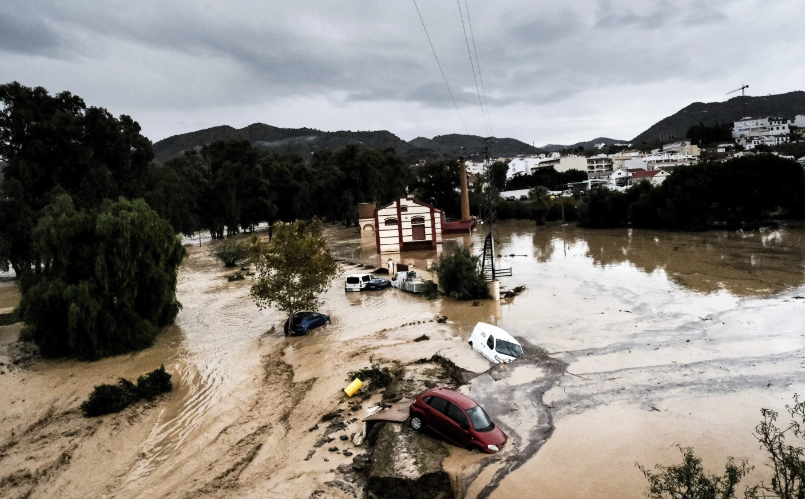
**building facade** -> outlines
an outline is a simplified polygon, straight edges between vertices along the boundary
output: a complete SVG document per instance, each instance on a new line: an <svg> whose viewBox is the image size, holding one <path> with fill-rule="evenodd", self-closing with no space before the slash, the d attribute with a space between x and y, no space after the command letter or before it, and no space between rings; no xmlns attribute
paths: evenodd
<svg viewBox="0 0 805 499"><path fill-rule="evenodd" d="M412 196L398 198L386 205L374 209L374 222L377 252L382 253L395 253L403 251L420 250L435 250L442 241L442 224L444 220L444 215L443 211L429 204L415 200Z"/></svg>
<svg viewBox="0 0 805 499"><path fill-rule="evenodd" d="M594 156L587 158L587 170L588 176L591 174L598 174L604 172L609 172L613 171L613 158L603 154L601 155Z"/></svg>
<svg viewBox="0 0 805 499"><path fill-rule="evenodd" d="M787 138L790 133L790 129L791 121L780 117L769 117L767 118L747 118L734 122L734 126L732 134L733 138L737 139L741 137L754 136L783 136Z"/></svg>

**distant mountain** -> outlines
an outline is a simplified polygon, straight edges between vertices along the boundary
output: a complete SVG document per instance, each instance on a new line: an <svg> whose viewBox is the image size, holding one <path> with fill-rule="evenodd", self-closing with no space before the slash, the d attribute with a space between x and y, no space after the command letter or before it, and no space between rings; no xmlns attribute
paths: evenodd
<svg viewBox="0 0 805 499"><path fill-rule="evenodd" d="M793 119L795 115L805 114L805 91L795 91L782 94L757 97L746 96L745 113L743 107L743 98L738 96L723 102L704 103L700 102L693 103L671 116L664 118L630 141L636 145L674 138L685 138L688 128L701 122L708 125L713 125L717 123L733 122L744 116L760 117L777 116Z"/></svg>
<svg viewBox="0 0 805 499"><path fill-rule="evenodd" d="M153 148L157 161L163 162L179 156L186 150L197 149L206 144L219 140L235 139L248 140L256 147L269 151L277 151L289 148L305 157L316 151L341 148L349 144L370 147L392 147L407 160L434 159L441 157L454 157L463 154L469 155L478 153L484 138L476 136L455 134L439 136L429 139L420 137L408 142L387 131L346 131L328 132L307 128L280 128L260 123L255 123L239 130L229 126L220 126L170 137L154 143ZM538 153L539 149L514 139L498 139L491 149L491 153L494 157Z"/></svg>
<svg viewBox="0 0 805 499"><path fill-rule="evenodd" d="M432 139L421 137L415 138L407 143L415 148L435 151L445 156L454 157L461 155L470 156L479 154L484 141L483 137L471 135L455 134L437 136ZM493 138L494 142L490 146L490 157L509 157L530 154L540 154L542 150L515 139L507 138Z"/></svg>
<svg viewBox="0 0 805 499"><path fill-rule="evenodd" d="M541 147L544 151L551 152L558 152L567 149L576 149L581 146L585 149L592 149L595 145L603 143L608 146L618 144L628 143L631 141L623 140L619 140L603 137L599 137L589 141L576 143L572 145L549 144Z"/></svg>

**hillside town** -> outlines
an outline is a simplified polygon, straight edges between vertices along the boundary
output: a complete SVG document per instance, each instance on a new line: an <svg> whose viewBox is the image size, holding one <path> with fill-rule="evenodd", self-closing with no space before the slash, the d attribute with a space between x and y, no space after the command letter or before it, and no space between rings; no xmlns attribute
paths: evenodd
<svg viewBox="0 0 805 499"><path fill-rule="evenodd" d="M623 148L619 152L608 154L601 152L587 156L581 151L563 151L530 156L522 155L510 158L496 158L508 164L507 181L517 177L532 174L541 169L551 168L560 173L575 170L587 172L588 180L557 187L551 194L558 195L570 195L575 191L585 191L599 186L621 191L641 181L648 181L655 185L661 184L676 167L706 161L725 161L729 159L755 155L764 152L797 161L805 167L805 156L797 158L771 151L771 147L792 142L805 140L805 115L797 115L793 120L780 117L767 117L761 118L745 117L733 123L732 140L713 144L696 144L694 140L688 139L666 143L649 151L632 148L633 144L615 144L615 148ZM484 163L480 161L467 161L467 171L471 180L484 173ZM528 188L500 192L503 198L511 200L527 199ZM595 144L596 150L603 150L607 144Z"/></svg>

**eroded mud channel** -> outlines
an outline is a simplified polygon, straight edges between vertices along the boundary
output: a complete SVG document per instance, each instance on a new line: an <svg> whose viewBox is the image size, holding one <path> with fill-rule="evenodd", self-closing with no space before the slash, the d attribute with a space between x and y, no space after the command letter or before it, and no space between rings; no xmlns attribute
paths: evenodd
<svg viewBox="0 0 805 499"><path fill-rule="evenodd" d="M501 224L497 251L513 275L502 282L509 289L523 285L526 291L500 302L461 303L446 299L431 301L395 290L344 294L340 277L326 295L324 309L333 322L305 337L284 338L278 313L259 311L248 296L249 281L227 282L226 272L201 249L193 248L180 273L179 297L184 306L175 326L165 331L151 349L93 363L45 360L20 351L15 342L20 324L0 325L0 497L358 497L371 488L372 466L408 473L415 468L435 470L456 497L641 497L646 483L634 465L678 462L676 444L693 446L715 472L728 456L747 457L756 467L749 479L763 479L764 459L751 435L761 407L779 410L805 387L805 285L805 229L791 228L762 232L685 234L626 230L588 231L562 226L535 227L529 222ZM379 405L407 404L422 389L438 384L455 387L480 402L511 438L502 452L490 456L464 451L391 422L357 447L354 437L363 431L362 419ZM152 403L136 405L119 414L86 420L77 408L95 384L136 377L163 364L174 375L175 391ZM466 346L470 331L479 320L507 329L525 345L525 358L512 364L494 367ZM371 359L399 374L391 386L348 399L343 394L348 372L368 367ZM386 265L358 239L356 230L330 228L333 247L363 264ZM0 281L0 312L7 313L19 297L12 281ZM413 449L385 460L370 454L385 442ZM404 256L406 262L423 269L437 254L417 253ZM480 244L482 234L452 240L449 244ZM343 274L359 270L345 264Z"/></svg>

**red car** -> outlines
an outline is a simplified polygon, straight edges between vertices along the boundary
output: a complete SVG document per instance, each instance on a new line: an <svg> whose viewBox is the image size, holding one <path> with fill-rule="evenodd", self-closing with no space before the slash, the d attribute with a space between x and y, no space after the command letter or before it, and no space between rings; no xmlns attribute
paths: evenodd
<svg viewBox="0 0 805 499"><path fill-rule="evenodd" d="M501 450L507 441L507 437L491 420L484 410L475 401L464 395L452 390L444 388L435 388L422 393L410 407L410 425L415 431L420 431L427 427L457 445L472 450L476 449L485 453L493 453Z"/></svg>

